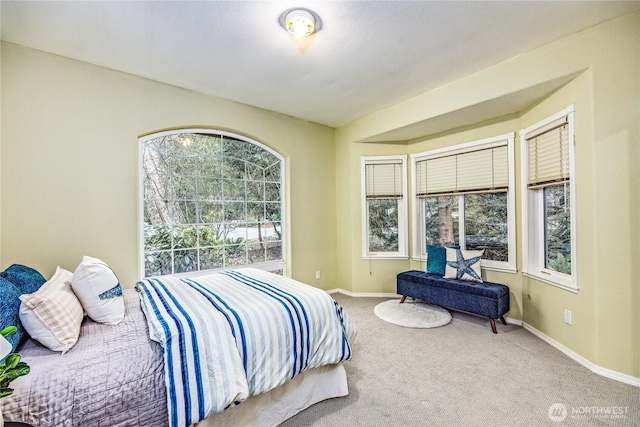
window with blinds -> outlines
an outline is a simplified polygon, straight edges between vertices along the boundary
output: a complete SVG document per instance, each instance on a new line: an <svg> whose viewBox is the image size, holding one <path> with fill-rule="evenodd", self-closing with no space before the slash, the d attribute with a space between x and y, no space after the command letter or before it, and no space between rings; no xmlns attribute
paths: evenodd
<svg viewBox="0 0 640 427"><path fill-rule="evenodd" d="M363 257L368 258L407 258L407 211L406 156L364 156L361 158L362 164L362 208L363 222L362 239Z"/></svg>
<svg viewBox="0 0 640 427"><path fill-rule="evenodd" d="M575 192L575 181L572 177L574 165L573 145L575 104L562 111L520 131L522 162L522 176L523 270L524 274L542 281L577 293L576 263L575 254L576 240L575 217L576 213Z"/></svg>
<svg viewBox="0 0 640 427"><path fill-rule="evenodd" d="M488 148L483 148L457 154L445 155L416 161L416 189L418 197L426 197L432 195L447 195L471 192L490 192L506 190L509 184L509 167L507 141L504 141L504 145Z"/></svg>
<svg viewBox="0 0 640 427"><path fill-rule="evenodd" d="M378 199L387 199L385 198L395 199L403 197L403 165L402 161L391 161L381 163L367 163L365 167L366 185L366 196L367 200Z"/></svg>
<svg viewBox="0 0 640 427"><path fill-rule="evenodd" d="M527 144L528 162L528 188L538 188L553 184L561 184L566 182L570 177L568 116L564 116L559 119L555 120L541 128L524 135Z"/></svg>
<svg viewBox="0 0 640 427"><path fill-rule="evenodd" d="M513 159L514 132L494 137L412 155L414 211L414 258L423 260L427 257L427 245L459 245L462 249L484 250L481 267L504 271L515 271L515 199L513 187L515 181Z"/></svg>

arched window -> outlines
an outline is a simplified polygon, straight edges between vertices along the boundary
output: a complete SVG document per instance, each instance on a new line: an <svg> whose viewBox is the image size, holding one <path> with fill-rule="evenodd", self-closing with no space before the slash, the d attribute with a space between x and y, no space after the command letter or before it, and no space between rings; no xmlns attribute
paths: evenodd
<svg viewBox="0 0 640 427"><path fill-rule="evenodd" d="M142 270L145 277L248 265L282 273L284 267L283 228L284 158L271 149L251 139L229 132L198 129L154 133L140 139L141 220L142 238L141 248Z"/></svg>

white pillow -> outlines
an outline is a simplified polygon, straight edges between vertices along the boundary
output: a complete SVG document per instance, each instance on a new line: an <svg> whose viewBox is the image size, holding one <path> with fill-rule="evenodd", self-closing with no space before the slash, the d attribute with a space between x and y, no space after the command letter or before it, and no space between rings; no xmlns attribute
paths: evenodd
<svg viewBox="0 0 640 427"><path fill-rule="evenodd" d="M75 345L79 337L81 324L84 316L83 307L71 288L72 273L57 266L56 271L52 278L41 286L34 294L24 294L20 296L21 304L19 312L20 321L31 337L53 351L60 351L64 354Z"/></svg>
<svg viewBox="0 0 640 427"><path fill-rule="evenodd" d="M446 262L444 278L450 278L469 281L482 282L481 273L481 258L485 250L465 250L455 249L447 247L446 250Z"/></svg>
<svg viewBox="0 0 640 427"><path fill-rule="evenodd" d="M87 256L84 256L81 262L73 274L72 283L72 289L77 296L88 316L96 322L113 325L120 323L124 318L125 310L124 299L122 295L122 288L116 275L110 267L101 260Z"/></svg>

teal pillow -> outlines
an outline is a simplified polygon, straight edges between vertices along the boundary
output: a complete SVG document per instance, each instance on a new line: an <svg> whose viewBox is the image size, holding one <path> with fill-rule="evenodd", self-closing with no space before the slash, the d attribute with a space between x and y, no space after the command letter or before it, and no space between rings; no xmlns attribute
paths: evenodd
<svg viewBox="0 0 640 427"><path fill-rule="evenodd" d="M433 274L437 274L443 277L445 273L446 259L446 251L444 246L427 245L427 254L426 273Z"/></svg>
<svg viewBox="0 0 640 427"><path fill-rule="evenodd" d="M426 273L433 274L437 274L441 276L445 276L446 264L446 250L444 246L427 245L427 254ZM459 249L459 245L453 245L448 248Z"/></svg>

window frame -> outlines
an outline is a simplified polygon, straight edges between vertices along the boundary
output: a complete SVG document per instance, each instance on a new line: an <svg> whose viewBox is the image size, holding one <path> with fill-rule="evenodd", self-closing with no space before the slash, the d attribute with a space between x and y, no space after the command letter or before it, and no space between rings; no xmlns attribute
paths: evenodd
<svg viewBox="0 0 640 427"><path fill-rule="evenodd" d="M288 264L286 260L287 248L287 223L285 197L286 193L285 189L286 183L285 158L275 150L260 142L238 133L212 128L184 128L157 132L146 134L138 138L138 245L138 261L139 277L146 278L145 265L145 226L144 221L145 203L144 180L145 176L144 165L144 146L147 141L170 135L181 134L204 134L243 141L257 146L273 155L278 159L280 166L280 201L281 259L250 264L243 264L210 269L196 270L172 274L176 276L196 276L218 271L231 270L243 267L250 267L274 272L279 271L282 275L286 275Z"/></svg>
<svg viewBox="0 0 640 427"><path fill-rule="evenodd" d="M417 194L418 185L416 163L427 159L440 157L448 155L462 154L481 149L487 149L506 145L507 149L508 173L507 204L508 261L498 261L482 259L481 264L481 269L512 273L517 273L516 260L516 231L515 160L515 133L511 132L506 134L418 153L412 154L411 159L412 182L411 189L413 237L413 260L423 262L427 261L427 245L425 239L426 231L424 203ZM458 238L462 249L465 249L464 198L464 192L458 196L459 220Z"/></svg>
<svg viewBox="0 0 640 427"><path fill-rule="evenodd" d="M391 155L389 156L361 156L361 193L362 215L362 259L408 259L408 226L407 177L407 155ZM375 252L369 251L369 213L366 189L366 166L369 164L379 164L382 163L401 163L402 183L402 198L398 199L398 252Z"/></svg>
<svg viewBox="0 0 640 427"><path fill-rule="evenodd" d="M577 268L578 261L577 228L576 180L575 149L575 117L576 107L574 103L561 111L538 122L524 129L519 132L521 150L521 186L522 208L522 265L523 275L574 293L579 291ZM526 136L540 130L563 117L567 118L568 127L569 157L569 191L571 247L571 274L565 274L546 268L545 263L545 211L544 188L553 184L547 185L537 189L528 189L529 175L529 160Z"/></svg>

